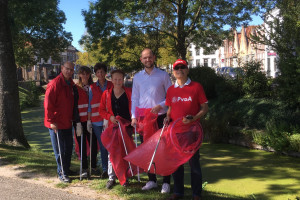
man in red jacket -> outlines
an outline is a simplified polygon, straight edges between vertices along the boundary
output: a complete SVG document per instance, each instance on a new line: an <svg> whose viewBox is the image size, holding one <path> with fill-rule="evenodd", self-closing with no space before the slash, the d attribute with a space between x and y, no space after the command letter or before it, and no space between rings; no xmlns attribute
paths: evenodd
<svg viewBox="0 0 300 200"><path fill-rule="evenodd" d="M49 129L50 136L57 164L57 171L59 179L63 182L70 182L69 176L69 171L73 146L72 129L73 108L74 104L74 100L73 87L74 83L72 79L72 76L74 72L74 64L70 62L66 62L61 67L61 74L51 81L47 86L44 103L45 115L44 125ZM61 151L59 153L59 146Z"/></svg>

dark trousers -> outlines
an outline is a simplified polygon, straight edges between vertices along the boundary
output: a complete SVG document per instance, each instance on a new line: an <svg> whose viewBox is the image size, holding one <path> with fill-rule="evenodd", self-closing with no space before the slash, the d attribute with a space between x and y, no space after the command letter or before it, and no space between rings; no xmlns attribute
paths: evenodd
<svg viewBox="0 0 300 200"><path fill-rule="evenodd" d="M163 127L163 123L164 119L166 116L166 114L162 114L164 115L159 115L157 119L158 128L162 128ZM153 181L155 182L157 181L156 174L148 173L148 175L149 181ZM167 183L170 184L170 180L171 176L170 175L168 176L163 176L163 183ZM143 137L141 137L141 144L143 141Z"/></svg>
<svg viewBox="0 0 300 200"><path fill-rule="evenodd" d="M98 143L100 147L101 158L101 162L102 172L107 172L108 170L108 152L104 146L103 145L101 139L102 132L103 130L103 126L97 126L93 124L92 126L93 128L93 132L96 136L98 141Z"/></svg>
<svg viewBox="0 0 300 200"><path fill-rule="evenodd" d="M200 165L200 160L199 162L200 157L199 150L198 150L189 161L189 163L191 170L191 185L193 193L193 196L201 196L202 190L202 173ZM182 165L173 173L174 187L174 194L176 194L182 196L184 195L184 165Z"/></svg>
<svg viewBox="0 0 300 200"><path fill-rule="evenodd" d="M65 174L65 175L69 175L69 171L71 163L71 159L73 147L73 145L72 128L68 129L59 129L55 134L54 130L49 128L49 131L52 145L57 165L57 173L60 174L62 170L62 168L60 160L61 158L63 165L63 170ZM59 145L61 153L61 155L60 155L58 147L58 138L59 140Z"/></svg>
<svg viewBox="0 0 300 200"><path fill-rule="evenodd" d="M87 122L81 122L82 127L83 131L83 142L82 147L83 145L82 154L81 156L81 136L76 136L77 141L79 146L79 153L82 160L82 168L84 169L88 169L87 152L86 141L88 141L88 144L91 145L90 142L90 137L92 134L92 148L90 153L91 165L92 168L96 168L97 166L97 139L94 133L90 134L87 130ZM75 134L76 132L76 124L74 124Z"/></svg>

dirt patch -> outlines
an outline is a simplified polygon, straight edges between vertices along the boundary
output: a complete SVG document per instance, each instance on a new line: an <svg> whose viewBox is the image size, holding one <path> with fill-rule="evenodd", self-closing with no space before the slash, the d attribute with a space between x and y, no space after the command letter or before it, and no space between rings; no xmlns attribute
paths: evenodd
<svg viewBox="0 0 300 200"><path fill-rule="evenodd" d="M14 178L21 179L27 182L44 186L45 187L58 189L67 193L76 195L84 197L91 199L101 199L108 200L112 199L117 200L121 200L123 199L117 196L114 196L96 191L90 188L89 187L89 183L85 183L83 184L79 182L77 183L72 184L72 183L67 187L63 189L59 188L56 187L56 184L61 183L58 178L54 177L49 177L39 174L24 170L25 169L21 166L15 165L11 165L3 162L0 157L0 176L11 178Z"/></svg>

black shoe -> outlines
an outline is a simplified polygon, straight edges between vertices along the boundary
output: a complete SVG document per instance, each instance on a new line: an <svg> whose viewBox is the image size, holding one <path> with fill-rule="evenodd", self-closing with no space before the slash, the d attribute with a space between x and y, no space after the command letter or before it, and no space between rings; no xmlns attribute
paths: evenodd
<svg viewBox="0 0 300 200"><path fill-rule="evenodd" d="M127 179L126 182L121 186L126 187L130 186L129 185L129 183Z"/></svg>
<svg viewBox="0 0 300 200"><path fill-rule="evenodd" d="M168 200L178 200L183 199L183 196L175 194L172 195L172 196L167 199Z"/></svg>
<svg viewBox="0 0 300 200"><path fill-rule="evenodd" d="M102 172L101 176L100 177L101 179L105 179L108 178L108 173L106 172Z"/></svg>
<svg viewBox="0 0 300 200"><path fill-rule="evenodd" d="M82 171L81 178L88 178L88 173L87 169L83 169Z"/></svg>
<svg viewBox="0 0 300 200"><path fill-rule="evenodd" d="M115 184L115 180L109 180L106 185L107 190L108 189L111 189Z"/></svg>
<svg viewBox="0 0 300 200"><path fill-rule="evenodd" d="M100 174L100 170L96 168L92 168L91 170L91 174L94 175L99 175Z"/></svg>

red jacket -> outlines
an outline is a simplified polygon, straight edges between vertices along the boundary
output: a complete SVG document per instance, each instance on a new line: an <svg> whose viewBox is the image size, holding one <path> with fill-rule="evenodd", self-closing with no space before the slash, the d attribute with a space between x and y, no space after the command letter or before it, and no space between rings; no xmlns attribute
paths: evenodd
<svg viewBox="0 0 300 200"><path fill-rule="evenodd" d="M70 79L70 85L67 84L62 74L62 73L51 81L47 86L44 103L45 114L44 125L48 128L50 128L50 124L56 123L58 129L68 129L72 127L73 109L74 104L74 100L73 87L74 83L72 79Z"/></svg>
<svg viewBox="0 0 300 200"><path fill-rule="evenodd" d="M88 119L88 106L89 100L88 95L85 90L81 87L77 85L76 84L78 91L78 97L79 95L78 102L78 109L80 118L80 122L86 122Z"/></svg>
<svg viewBox="0 0 300 200"><path fill-rule="evenodd" d="M91 101L91 120L92 122L96 122L103 121L103 119L100 115L100 105L101 97L103 92L102 91L97 84L98 83L94 83L90 86L93 94L93 97ZM110 89L113 85L112 86L112 82L108 81L107 80L107 85L106 90Z"/></svg>
<svg viewBox="0 0 300 200"><path fill-rule="evenodd" d="M110 119L111 116L114 116L111 103L111 96L113 88L110 89L105 91L104 92L101 98L100 109L100 113L101 117L107 120L108 120L109 124L108 124L109 126L111 122ZM131 112L131 96L132 90L131 88L127 88L123 87L123 88L125 91L126 95L128 99L129 105L129 112Z"/></svg>

